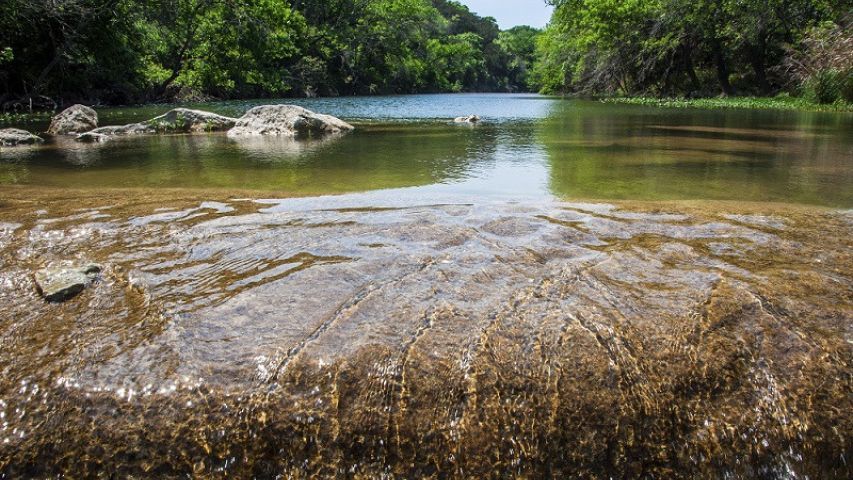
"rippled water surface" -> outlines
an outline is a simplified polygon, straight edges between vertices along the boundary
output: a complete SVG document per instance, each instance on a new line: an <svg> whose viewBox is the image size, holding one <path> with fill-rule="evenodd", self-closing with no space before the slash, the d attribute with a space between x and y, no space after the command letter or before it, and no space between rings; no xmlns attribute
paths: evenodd
<svg viewBox="0 0 853 480"><path fill-rule="evenodd" d="M356 134L315 144L266 139L243 144L219 135L121 139L94 147L62 142L0 154L0 478L767 478L850 479L853 426L853 232L850 117L770 112L707 112L627 108L526 96L473 95L310 100L305 105L357 121ZM44 267L91 262L104 265L98 281L67 303L46 303L36 292L32 273ZM101 118L121 122L151 117L164 109L105 111ZM443 117L479 112L487 122L473 127L447 124ZM237 115L246 104L219 104L207 107Z"/></svg>

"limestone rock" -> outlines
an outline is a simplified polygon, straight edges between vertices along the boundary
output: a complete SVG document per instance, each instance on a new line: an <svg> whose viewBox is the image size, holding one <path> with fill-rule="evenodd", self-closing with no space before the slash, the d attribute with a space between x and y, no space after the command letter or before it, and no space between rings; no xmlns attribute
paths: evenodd
<svg viewBox="0 0 853 480"><path fill-rule="evenodd" d="M155 133L191 133L221 131L227 130L235 125L236 119L209 112L182 108L178 108L170 111L163 115L142 123L149 129L153 129Z"/></svg>
<svg viewBox="0 0 853 480"><path fill-rule="evenodd" d="M86 132L79 135L75 138L77 141L85 143L100 143L108 141L111 137L107 134L90 132Z"/></svg>
<svg viewBox="0 0 853 480"><path fill-rule="evenodd" d="M480 121L481 119L479 116L475 115L470 115L468 116L458 117L454 119L455 124L456 123L476 123Z"/></svg>
<svg viewBox="0 0 853 480"><path fill-rule="evenodd" d="M78 104L70 107L53 117L47 133L51 135L68 135L82 133L97 128L98 124L98 116L95 110L89 107Z"/></svg>
<svg viewBox="0 0 853 480"><path fill-rule="evenodd" d="M77 295L95 280L101 270L101 266L94 264L90 264L82 267L65 267L44 269L39 271L35 274L35 280L39 291L44 298L50 302L63 302Z"/></svg>
<svg viewBox="0 0 853 480"><path fill-rule="evenodd" d="M353 126L335 117L328 115L318 114L304 108L292 105L265 105L250 109L244 116L237 120L236 126L228 131L228 136L234 137L245 136L273 135L297 137L313 137L346 132L353 130Z"/></svg>
<svg viewBox="0 0 853 480"><path fill-rule="evenodd" d="M143 122L119 126L108 126L97 128L78 136L77 141L94 141L97 135L115 136L132 135L145 135L169 133L192 133L221 131L226 130L234 126L236 119L208 112L183 108L177 108L157 117Z"/></svg>
<svg viewBox="0 0 853 480"><path fill-rule="evenodd" d="M8 128L4 129L0 129L0 146L7 147L22 145L30 145L44 142L43 139L27 131L13 128Z"/></svg>

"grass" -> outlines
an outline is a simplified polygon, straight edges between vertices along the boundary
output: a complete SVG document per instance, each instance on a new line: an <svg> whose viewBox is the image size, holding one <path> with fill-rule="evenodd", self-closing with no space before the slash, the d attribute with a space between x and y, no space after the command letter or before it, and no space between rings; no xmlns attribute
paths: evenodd
<svg viewBox="0 0 853 480"><path fill-rule="evenodd" d="M721 97L692 99L680 98L628 97L614 97L600 100L605 103L614 103L651 106L671 108L690 108L723 109L731 108L744 109L770 109L820 112L853 112L853 103L841 102L830 104L818 104L803 98L784 95L773 97Z"/></svg>

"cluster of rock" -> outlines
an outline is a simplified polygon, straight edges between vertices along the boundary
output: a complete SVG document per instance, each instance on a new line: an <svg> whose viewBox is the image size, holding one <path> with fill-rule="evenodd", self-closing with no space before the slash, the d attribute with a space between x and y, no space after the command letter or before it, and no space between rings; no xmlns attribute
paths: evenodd
<svg viewBox="0 0 853 480"><path fill-rule="evenodd" d="M116 136L195 133L226 131L232 137L269 135L302 138L318 137L352 131L353 126L333 116L315 113L302 107L291 105L266 105L253 108L240 118L232 118L205 111L182 108L177 108L150 120L126 125L98 127L98 115L92 108L75 104L54 117L47 132L51 135L73 135L79 142L102 142ZM16 129L1 129L0 134L0 146L14 146L41 143L43 139L27 131Z"/></svg>
<svg viewBox="0 0 853 480"><path fill-rule="evenodd" d="M234 137L268 135L300 137L314 137L351 131L354 127L336 117L314 113L301 107L290 105L268 105L251 108L242 118L232 118L204 111L181 108L171 110L165 114L143 122L120 126L109 126L93 129L77 136L77 140L85 142L103 141L113 136L162 134L167 133L193 133L227 131L228 135Z"/></svg>
<svg viewBox="0 0 853 480"><path fill-rule="evenodd" d="M232 127L236 121L235 119L208 112L183 108L177 108L155 118L142 122L119 126L106 126L94 129L77 135L76 140L86 142L96 142L105 140L113 136L168 134L212 132L226 130Z"/></svg>
<svg viewBox="0 0 853 480"><path fill-rule="evenodd" d="M116 136L192 133L227 131L229 137L262 136L287 136L297 138L310 138L343 133L353 130L353 126L334 116L319 114L295 105L265 105L252 108L240 118L232 118L205 111L183 108L177 108L150 120L124 125L98 127L98 116L93 108L82 105L73 105L54 117L48 130L49 135L72 135L80 142L102 142ZM43 142L42 138L22 129L0 129L0 146L32 145ZM482 120L476 114L453 119L455 123L475 124Z"/></svg>
<svg viewBox="0 0 853 480"><path fill-rule="evenodd" d="M344 133L353 130L353 126L334 116L319 114L295 105L265 105L252 108L240 118L232 118L205 111L183 108L177 108L150 120L124 125L98 127L98 116L93 108L75 104L54 117L48 130L49 135L73 135L79 142L102 142L117 136L192 133L227 131L229 137L260 136L287 136L297 138L307 138ZM0 129L0 146L32 145L43 142L42 138L22 129ZM475 115L454 118L455 123L473 124L480 122L481 118Z"/></svg>

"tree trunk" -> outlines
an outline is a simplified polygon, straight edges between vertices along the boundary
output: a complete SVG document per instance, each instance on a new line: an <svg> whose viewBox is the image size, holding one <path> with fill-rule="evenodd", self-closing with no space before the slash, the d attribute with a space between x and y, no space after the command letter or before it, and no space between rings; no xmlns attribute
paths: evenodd
<svg viewBox="0 0 853 480"><path fill-rule="evenodd" d="M690 93L701 91L701 85L696 73L694 65L692 58L692 54L691 49L688 45L684 45L684 52L685 69L691 84L692 91L694 91Z"/></svg>
<svg viewBox="0 0 853 480"><path fill-rule="evenodd" d="M716 68L717 77L719 82L722 93L726 96L730 96L734 94L734 90L729 81L729 73L725 57L720 40L715 37L712 40L713 55Z"/></svg>
<svg viewBox="0 0 853 480"><path fill-rule="evenodd" d="M760 91L762 95L767 95L770 91L770 86L767 78L764 57L765 50L762 45L757 46L749 46L748 49L750 62L753 68Z"/></svg>

